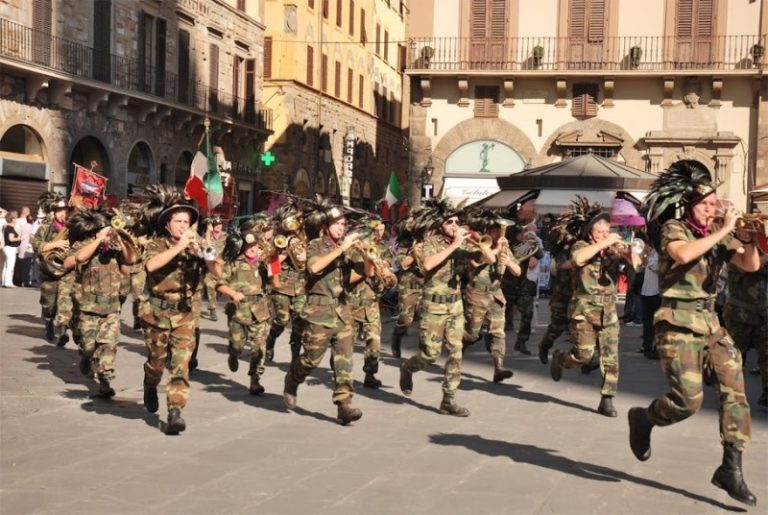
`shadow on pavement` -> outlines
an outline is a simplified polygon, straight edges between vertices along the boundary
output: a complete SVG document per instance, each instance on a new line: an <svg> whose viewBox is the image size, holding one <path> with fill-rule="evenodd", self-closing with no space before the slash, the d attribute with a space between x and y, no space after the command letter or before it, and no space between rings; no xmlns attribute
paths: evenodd
<svg viewBox="0 0 768 515"><path fill-rule="evenodd" d="M8 316L11 320L20 321L31 323L37 325L43 325L43 319L39 316L23 313L15 313L13 314L9 314Z"/></svg>
<svg viewBox="0 0 768 515"><path fill-rule="evenodd" d="M149 413L145 408L142 402L135 401L130 399L122 399L118 396L111 399L105 399L93 398L88 402L81 403L81 409L86 412L120 417L130 420L143 420L149 427L156 428L162 428L163 424L160 419L158 414Z"/></svg>
<svg viewBox="0 0 768 515"><path fill-rule="evenodd" d="M249 393L247 383L240 383L227 378L223 375L212 371L198 369L190 375L190 382L196 382L204 385L204 390L209 392L218 393L230 401L235 402L241 402L250 406L261 408L282 413L288 412L282 401L282 394L278 395L268 392L259 396L254 396ZM244 370L245 381L250 381L250 376L245 375Z"/></svg>
<svg viewBox="0 0 768 515"><path fill-rule="evenodd" d="M740 512L748 511L738 506L730 506L713 499L686 491L669 485L645 478L634 476L625 472L601 466L574 460L556 455L557 451L550 449L544 449L536 446L483 438L478 435L437 433L429 436L430 442L438 445L463 447L478 453L493 457L500 456L505 456L518 463L525 463L550 469L577 476L586 479L598 481L617 482L626 481L651 488L681 495L695 501L706 503L727 511Z"/></svg>
<svg viewBox="0 0 768 515"><path fill-rule="evenodd" d="M439 414L439 410L437 408L416 402L411 398L407 397L400 393L390 392L384 387L376 389L369 388L359 385L362 387L356 389L356 394L367 398L392 404L410 405L422 410Z"/></svg>

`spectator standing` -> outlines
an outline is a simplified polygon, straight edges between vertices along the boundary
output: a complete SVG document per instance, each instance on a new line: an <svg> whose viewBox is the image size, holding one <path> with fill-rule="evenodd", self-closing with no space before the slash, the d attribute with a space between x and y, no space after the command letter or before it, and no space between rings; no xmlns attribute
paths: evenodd
<svg viewBox="0 0 768 515"><path fill-rule="evenodd" d="M20 239L20 244L18 248L16 265L13 274L13 283L17 286L31 286L31 278L30 274L32 261L34 254L30 243L31 233L30 208L24 205L21 209L19 218L16 222L16 230Z"/></svg>
<svg viewBox="0 0 768 515"><path fill-rule="evenodd" d="M656 250L652 248L648 256L641 291L641 299L643 322L642 350L646 358L651 359L660 359L654 345L654 339L655 335L653 323L654 315L657 310L660 306L661 301L658 278L658 254Z"/></svg>
<svg viewBox="0 0 768 515"><path fill-rule="evenodd" d="M20 239L15 227L15 223L19 214L15 211L9 211L5 218L6 222L3 228L3 236L5 244L3 248L3 252L5 256L5 262L2 270L2 286L10 288L15 287L12 280L18 248L20 243Z"/></svg>

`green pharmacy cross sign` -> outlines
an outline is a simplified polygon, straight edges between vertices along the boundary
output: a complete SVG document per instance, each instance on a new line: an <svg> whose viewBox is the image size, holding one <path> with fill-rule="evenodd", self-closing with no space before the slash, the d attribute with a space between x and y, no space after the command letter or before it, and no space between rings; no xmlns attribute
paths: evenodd
<svg viewBox="0 0 768 515"><path fill-rule="evenodd" d="M268 167L272 165L276 160L276 158L274 154L270 151L265 151L260 157L261 162L266 166Z"/></svg>

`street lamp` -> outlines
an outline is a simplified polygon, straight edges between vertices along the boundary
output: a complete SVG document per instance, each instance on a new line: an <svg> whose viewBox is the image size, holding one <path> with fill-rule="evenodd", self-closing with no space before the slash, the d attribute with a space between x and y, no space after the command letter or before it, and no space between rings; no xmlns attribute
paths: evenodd
<svg viewBox="0 0 768 515"><path fill-rule="evenodd" d="M432 189L431 180L434 169L432 161L432 156L430 156L427 162L423 168L421 173L422 187L422 200L426 200L432 197Z"/></svg>

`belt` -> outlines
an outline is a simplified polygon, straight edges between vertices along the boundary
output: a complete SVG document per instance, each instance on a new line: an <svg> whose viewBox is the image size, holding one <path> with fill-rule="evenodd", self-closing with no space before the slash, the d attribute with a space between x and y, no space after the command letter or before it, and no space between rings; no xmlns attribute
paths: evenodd
<svg viewBox="0 0 768 515"><path fill-rule="evenodd" d="M257 294L253 295L248 295L244 296L242 300L248 302L254 302L258 301L264 297L264 295L262 294Z"/></svg>
<svg viewBox="0 0 768 515"><path fill-rule="evenodd" d="M304 275L302 273L289 268L288 268L280 270L280 275L283 275L287 277L294 277L298 278Z"/></svg>
<svg viewBox="0 0 768 515"><path fill-rule="evenodd" d="M110 295L101 295L83 292L81 298L81 300L93 302L100 304L110 304L114 302L119 301L119 297Z"/></svg>
<svg viewBox="0 0 768 515"><path fill-rule="evenodd" d="M602 304L611 303L616 303L616 296L612 294L594 294L590 296L590 301L594 303Z"/></svg>
<svg viewBox="0 0 768 515"><path fill-rule="evenodd" d="M339 299L334 298L320 295L311 295L307 297L307 305L335 305L339 304Z"/></svg>
<svg viewBox="0 0 768 515"><path fill-rule="evenodd" d="M714 311L715 307L715 299L698 299L689 301L666 298L662 298L661 303L662 307L668 307L673 309L677 309L695 311Z"/></svg>
<svg viewBox="0 0 768 515"><path fill-rule="evenodd" d="M453 303L459 300L460 296L457 294L450 295L425 295L422 300L435 303L448 304Z"/></svg>
<svg viewBox="0 0 768 515"><path fill-rule="evenodd" d="M500 286L501 285L497 284L496 285L482 286L471 286L467 288L476 291L485 293L488 292L500 290Z"/></svg>
<svg viewBox="0 0 768 515"><path fill-rule="evenodd" d="M155 297L150 297L148 302L152 305L157 307L161 309L166 309L173 310L181 312L187 312L191 311L191 298L184 298L177 302L172 302L168 301Z"/></svg>

